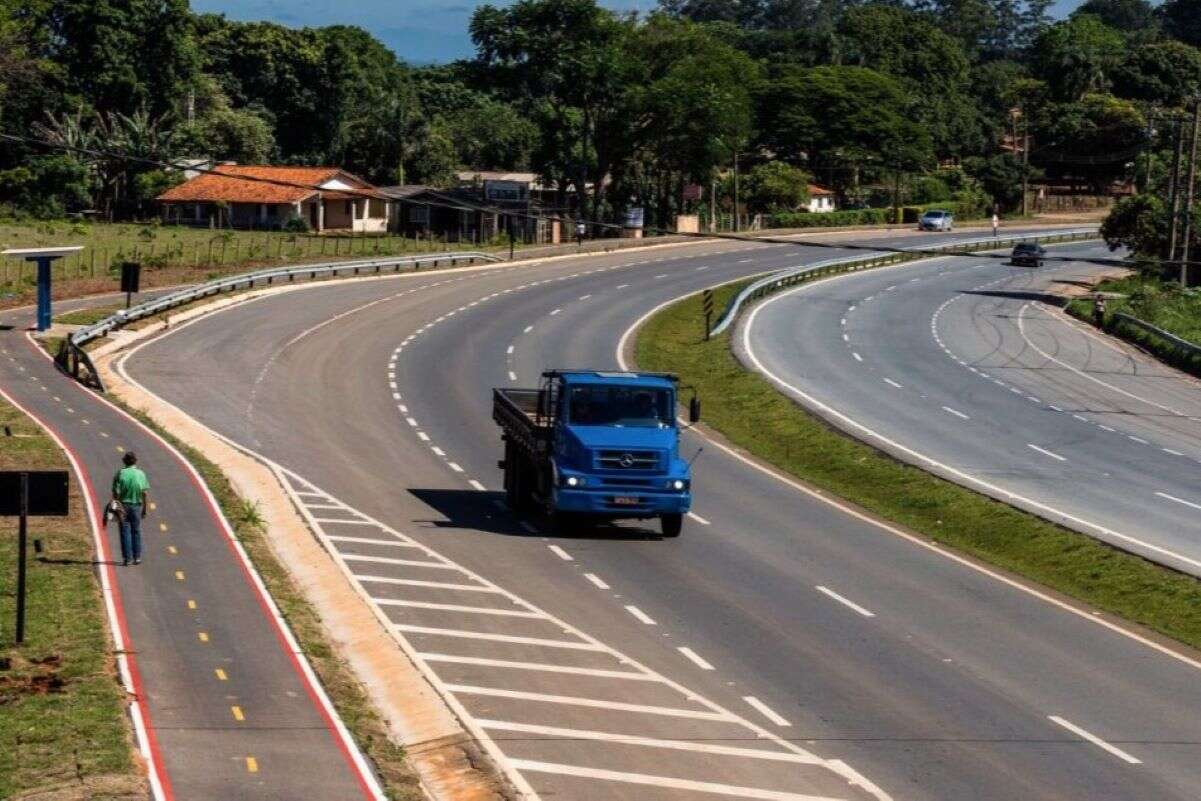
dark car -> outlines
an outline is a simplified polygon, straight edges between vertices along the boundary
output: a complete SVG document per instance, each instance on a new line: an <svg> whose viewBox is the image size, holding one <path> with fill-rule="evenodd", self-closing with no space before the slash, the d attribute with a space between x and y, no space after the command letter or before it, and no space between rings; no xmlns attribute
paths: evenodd
<svg viewBox="0 0 1201 801"><path fill-rule="evenodd" d="M1046 249L1036 242L1022 242L1015 245L1011 254L1011 264L1018 266L1027 266L1038 268L1042 266L1047 253Z"/></svg>

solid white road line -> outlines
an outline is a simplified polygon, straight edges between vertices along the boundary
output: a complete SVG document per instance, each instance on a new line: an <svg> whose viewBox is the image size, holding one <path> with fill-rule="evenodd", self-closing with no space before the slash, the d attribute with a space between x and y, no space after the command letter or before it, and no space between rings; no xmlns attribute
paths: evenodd
<svg viewBox="0 0 1201 801"><path fill-rule="evenodd" d="M814 587L820 592L851 609L861 615L865 617L871 618L875 616L873 612L851 601L843 596L824 586L819 585Z"/></svg>
<svg viewBox="0 0 1201 801"><path fill-rule="evenodd" d="M574 561L574 558L562 548L556 545L549 545L548 547L556 556L565 561Z"/></svg>
<svg viewBox="0 0 1201 801"><path fill-rule="evenodd" d="M648 673L600 669L488 658L434 653L418 653L417 655L428 662L475 665L479 666L588 676L592 677L639 681L655 682L660 681L657 677Z"/></svg>
<svg viewBox="0 0 1201 801"><path fill-rule="evenodd" d="M397 547L404 547L409 548L420 547L412 543L392 539L357 537L352 536L332 535L327 534L326 539L336 542L356 543Z"/></svg>
<svg viewBox="0 0 1201 801"><path fill-rule="evenodd" d="M361 582L379 583L402 586L411 586L469 592L498 593L497 589L485 585L430 581L424 580L398 578L379 576L365 576L356 574L355 578Z"/></svg>
<svg viewBox="0 0 1201 801"><path fill-rule="evenodd" d="M730 713L644 705L589 698L548 694L469 685L447 684L445 689L452 693L466 694L522 700L537 701L565 705L658 715L663 716L715 721L736 721L736 717Z"/></svg>
<svg viewBox="0 0 1201 801"><path fill-rule="evenodd" d="M609 590L610 586L596 575L592 573L585 573L584 576L587 580L600 589L605 590Z"/></svg>
<svg viewBox="0 0 1201 801"><path fill-rule="evenodd" d="M656 622L636 606L632 605L626 605L625 608L629 613L642 623L646 625L657 625Z"/></svg>
<svg viewBox="0 0 1201 801"><path fill-rule="evenodd" d="M555 774L657 787L764 801L837 801L830 797L760 789L756 788L661 776L657 776L523 759L509 759L510 764L517 770L522 771Z"/></svg>
<svg viewBox="0 0 1201 801"><path fill-rule="evenodd" d="M711 525L710 521L693 512L688 512L688 517L703 525Z"/></svg>
<svg viewBox="0 0 1201 801"><path fill-rule="evenodd" d="M375 522L366 520L348 519L343 519L321 518L314 517L313 521L320 524L335 524L348 525L371 526L378 526Z"/></svg>
<svg viewBox="0 0 1201 801"><path fill-rule="evenodd" d="M1201 504L1182 499L1169 494L1157 491L1155 494L1159 497L1196 509L1201 510Z"/></svg>
<svg viewBox="0 0 1201 801"><path fill-rule="evenodd" d="M1027 447L1059 461L1067 461L1066 457L1057 454L1033 444L1027 442Z"/></svg>
<svg viewBox="0 0 1201 801"><path fill-rule="evenodd" d="M473 639L515 644L575 650L596 651L604 651L603 646L592 643L498 634L493 633L404 624L396 624L392 626L398 631L409 633L427 634L462 639Z"/></svg>
<svg viewBox="0 0 1201 801"><path fill-rule="evenodd" d="M809 755L731 746L713 745L708 743L677 740L665 740L635 735L575 729L507 721L476 719L477 724L486 729L533 734L577 740L588 740L694 752L708 754L787 762L798 764L821 764L823 760Z"/></svg>
<svg viewBox="0 0 1201 801"><path fill-rule="evenodd" d="M1058 716L1047 716L1054 723L1072 732L1109 753L1130 764L1142 764L1140 760L1120 749L1106 742L1095 735Z"/></svg>
<svg viewBox="0 0 1201 801"><path fill-rule="evenodd" d="M472 479L467 482L474 488L479 491L487 491L485 486L477 480Z"/></svg>
<svg viewBox="0 0 1201 801"><path fill-rule="evenodd" d="M711 671L715 669L712 665L697 654L691 648L685 647L677 647L678 651L702 670Z"/></svg>
<svg viewBox="0 0 1201 801"><path fill-rule="evenodd" d="M784 718L757 698L753 696L744 696L743 699L746 703L759 712L770 721L774 724L781 727L790 727L791 725L788 720Z"/></svg>
<svg viewBox="0 0 1201 801"><path fill-rule="evenodd" d="M947 406L942 406L943 410L962 419L966 420L970 419L969 416L959 411Z"/></svg>
<svg viewBox="0 0 1201 801"><path fill-rule="evenodd" d="M374 556L351 554L339 554L344 561L351 562L364 562L438 569L458 570L457 566L451 564L440 562L417 560L398 559Z"/></svg>
<svg viewBox="0 0 1201 801"><path fill-rule="evenodd" d="M372 601L380 605L397 606L444 611L452 611L474 614L541 619L548 617L544 613L528 611L485 607L477 607L462 605L414 601L405 599L389 599L372 597Z"/></svg>

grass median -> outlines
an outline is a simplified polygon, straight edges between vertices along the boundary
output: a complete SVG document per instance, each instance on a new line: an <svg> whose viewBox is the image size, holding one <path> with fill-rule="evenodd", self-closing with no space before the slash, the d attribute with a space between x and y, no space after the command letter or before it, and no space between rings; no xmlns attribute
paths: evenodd
<svg viewBox="0 0 1201 801"><path fill-rule="evenodd" d="M16 518L0 518L0 798L109 799L145 799L148 791L134 752L125 692L119 684L95 569L93 540L78 482L71 476L70 516L63 518L30 518L27 587L26 642L18 647L13 643L15 606ZM0 469L68 469L66 457L49 436L18 409L0 400ZM44 544L41 556L32 551L34 538Z"/></svg>
<svg viewBox="0 0 1201 801"><path fill-rule="evenodd" d="M1096 609L1112 613L1201 649L1201 584L1199 580L1112 547L907 465L834 429L793 402L759 374L744 368L732 353L729 333L703 342L701 300L698 293L668 307L648 320L637 336L635 357L640 369L676 372L684 385L695 385L704 401L706 424L755 456L813 486L835 494L880 517L895 522L923 536L1072 597ZM715 304L720 310L745 282L715 289Z"/></svg>

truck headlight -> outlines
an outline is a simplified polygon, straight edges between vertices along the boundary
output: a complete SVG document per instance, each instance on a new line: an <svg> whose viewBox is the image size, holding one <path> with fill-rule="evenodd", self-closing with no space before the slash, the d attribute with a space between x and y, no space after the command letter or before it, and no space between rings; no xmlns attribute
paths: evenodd
<svg viewBox="0 0 1201 801"><path fill-rule="evenodd" d="M578 477L574 476L568 476L565 480L565 484L569 487L574 487L581 486L585 483L583 478Z"/></svg>
<svg viewBox="0 0 1201 801"><path fill-rule="evenodd" d="M686 488L687 484L685 480L678 479L674 479L669 482L669 488L678 491L682 491Z"/></svg>

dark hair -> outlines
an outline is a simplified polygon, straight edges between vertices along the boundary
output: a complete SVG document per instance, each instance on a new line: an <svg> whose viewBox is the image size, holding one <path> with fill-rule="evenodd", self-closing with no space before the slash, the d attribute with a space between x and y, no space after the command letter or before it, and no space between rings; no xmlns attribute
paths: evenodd
<svg viewBox="0 0 1201 801"><path fill-rule="evenodd" d="M131 466L137 463L137 457L135 453L131 452L126 452L123 457L123 463L127 466Z"/></svg>

